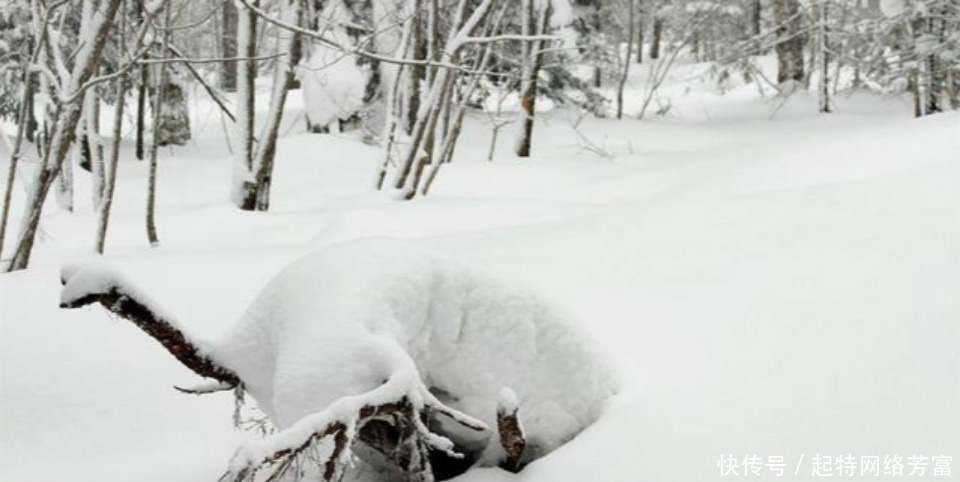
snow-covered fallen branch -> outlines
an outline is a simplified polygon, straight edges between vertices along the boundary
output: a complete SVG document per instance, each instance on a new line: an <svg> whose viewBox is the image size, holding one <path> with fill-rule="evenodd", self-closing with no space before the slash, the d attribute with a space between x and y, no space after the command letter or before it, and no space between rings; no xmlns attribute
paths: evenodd
<svg viewBox="0 0 960 482"><path fill-rule="evenodd" d="M457 474L475 465L501 465L514 471L566 442L598 417L606 399L614 393L617 382L597 352L554 308L540 298L440 256L412 249L400 243L373 240L351 242L327 248L296 262L275 277L225 338L212 344L190 336L183 327L119 273L102 265L66 266L62 271L61 307L74 308L96 303L134 323L194 372L215 382L180 390L194 395L238 388L251 395L279 431L237 448L224 479L247 482L261 469L272 468L277 479L296 462L324 451L321 469L325 480L337 480L356 441L394 463L398 470L417 480L432 480L435 469ZM577 380L577 390L570 390L570 380ZM498 427L499 436L487 428Z"/></svg>

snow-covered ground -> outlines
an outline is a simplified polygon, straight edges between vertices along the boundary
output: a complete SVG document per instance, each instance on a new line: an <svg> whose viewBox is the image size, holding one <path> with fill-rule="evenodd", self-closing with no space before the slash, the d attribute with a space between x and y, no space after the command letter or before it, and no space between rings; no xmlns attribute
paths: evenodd
<svg viewBox="0 0 960 482"><path fill-rule="evenodd" d="M598 422L571 442L514 476L495 468L468 472L461 481L696 481L720 479L719 456L784 456L787 478L811 479L814 455L880 456L902 456L905 468L911 455L960 457L960 118L952 112L915 121L904 101L862 94L839 98L835 115L816 115L815 100L798 94L783 107L746 85L721 96L696 82L676 81L663 92L673 97L670 117L642 120L582 119L567 109L552 110L536 126L533 159L517 160L511 153L514 124L504 130L493 163L486 161L491 129L485 114L471 116L454 163L442 169L430 197L402 203L370 190L380 152L349 135L306 135L296 94L278 155L270 213L242 213L229 205L230 162L218 116L205 109L193 120L200 133L189 147L162 151L158 205L159 249L147 246L143 219L147 165L124 156L106 255L196 334L214 338L237 320L262 286L287 263L318 247L361 237L402 237L520 282L550 296L581 320L619 369L624 387ZM77 213L67 214L49 205L42 241L29 270L0 276L0 481L215 481L238 443L256 435L232 429L230 395L186 396L170 387L194 384L196 377L130 324L113 319L100 308L58 310L60 265L90 256L96 222L89 204L89 179L78 170ZM641 91L628 91L628 105L638 105ZM9 153L0 148L4 171Z"/></svg>

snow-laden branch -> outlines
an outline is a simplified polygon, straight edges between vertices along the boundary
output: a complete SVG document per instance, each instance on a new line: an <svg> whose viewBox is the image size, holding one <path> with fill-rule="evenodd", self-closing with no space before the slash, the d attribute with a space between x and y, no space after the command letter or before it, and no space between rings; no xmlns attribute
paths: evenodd
<svg viewBox="0 0 960 482"><path fill-rule="evenodd" d="M125 277L106 267L97 265L74 266L68 265L61 272L62 289L60 308L78 308L94 303L98 303L111 312L128 320L157 341L185 366L202 377L215 379L222 384L234 387L241 384L240 378L231 370L224 367L210 357L210 350L201 341L188 337L175 321L135 288Z"/></svg>
<svg viewBox="0 0 960 482"><path fill-rule="evenodd" d="M509 41L552 41L561 40L560 37L552 35L532 35L526 36L518 34L505 34L487 37L467 37L463 40L467 43L472 43L476 44Z"/></svg>
<svg viewBox="0 0 960 482"><path fill-rule="evenodd" d="M472 74L476 74L457 64L429 59L417 60L405 59L374 53L362 48L368 41L360 41L356 47L347 47L325 36L320 32L301 27L292 23L278 19L254 5L248 0L235 0L241 5L254 13L266 22L283 29L301 34L316 40L324 45L348 55L355 55L390 64L414 66L422 66L437 67ZM454 49L470 43L483 43L505 41L555 40L555 37L543 38L518 35L504 35L492 40L481 37L470 37L468 33L449 42L444 56L449 57ZM489 8L493 0L485 0L474 10L474 14L480 12L479 16L470 18L460 32L471 32Z"/></svg>
<svg viewBox="0 0 960 482"><path fill-rule="evenodd" d="M172 64L176 63L203 64L231 62L246 61L262 61L271 60L285 56L287 54L280 53L248 57L234 57L212 58L192 58L182 57L170 58L140 59L135 63L143 65L152 64Z"/></svg>

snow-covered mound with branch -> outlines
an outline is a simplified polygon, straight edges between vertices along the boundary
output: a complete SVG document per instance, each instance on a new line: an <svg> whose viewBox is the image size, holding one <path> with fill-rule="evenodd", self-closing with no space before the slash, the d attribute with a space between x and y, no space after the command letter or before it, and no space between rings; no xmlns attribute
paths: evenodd
<svg viewBox="0 0 960 482"><path fill-rule="evenodd" d="M205 343L183 335L199 354L232 374L200 374L223 380L236 376L281 431L280 435L237 451L241 464L267 460L270 453L296 446L323 424L340 422L364 406L377 406L405 397L416 406L448 406L496 427L498 406L517 405L527 439L526 459L539 457L561 445L597 419L607 399L616 391L616 380L598 352L554 306L538 296L448 259L391 241L363 240L331 246L294 262L269 282L239 322L217 343ZM109 293L139 300L148 311L169 321L173 332L183 332L154 304L111 269L65 267L61 303L65 308L85 304L93 297ZM491 431L471 432L442 419L431 430L456 442L458 447L482 462L495 463L501 458L499 440ZM159 339L149 328L134 320L142 329ZM182 362L181 354L161 340Z"/></svg>

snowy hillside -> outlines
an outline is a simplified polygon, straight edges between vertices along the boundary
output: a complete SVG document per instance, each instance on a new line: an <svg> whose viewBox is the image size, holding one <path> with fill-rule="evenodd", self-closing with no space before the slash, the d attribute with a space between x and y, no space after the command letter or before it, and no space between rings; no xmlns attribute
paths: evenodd
<svg viewBox="0 0 960 482"><path fill-rule="evenodd" d="M816 114L815 99L799 93L783 107L744 86L722 96L675 80L672 115L639 121L585 118L559 106L540 118L533 157L522 161L511 154L512 124L488 163L489 117L470 113L455 162L443 169L429 197L401 203L370 188L382 152L349 134L305 134L297 92L285 114L269 212L242 212L228 202L231 162L219 123L206 102L193 107L194 141L186 147L160 151L157 249L146 245L143 223L147 164L123 157L106 257L194 334L212 341L228 330L269 280L288 263L318 248L359 238L401 238L543 293L581 322L579 328L597 340L623 384L597 422L567 444L515 475L496 468L474 469L456 480L465 482L704 481L721 479L720 456L784 457L787 479L812 479L814 456L878 456L923 457L960 456L960 115L956 112L911 119L907 102L868 95L837 98L836 114ZM89 203L89 179L78 173L76 213L48 210L30 269L0 276L0 480L14 482L90 481L211 482L220 477L236 446L258 436L232 428L233 397L225 393L194 398L171 388L196 384L196 377L135 328L97 308L59 310L61 264L89 259L96 221ZM19 191L12 212L19 213L24 199ZM0 143L0 160L10 155Z"/></svg>

